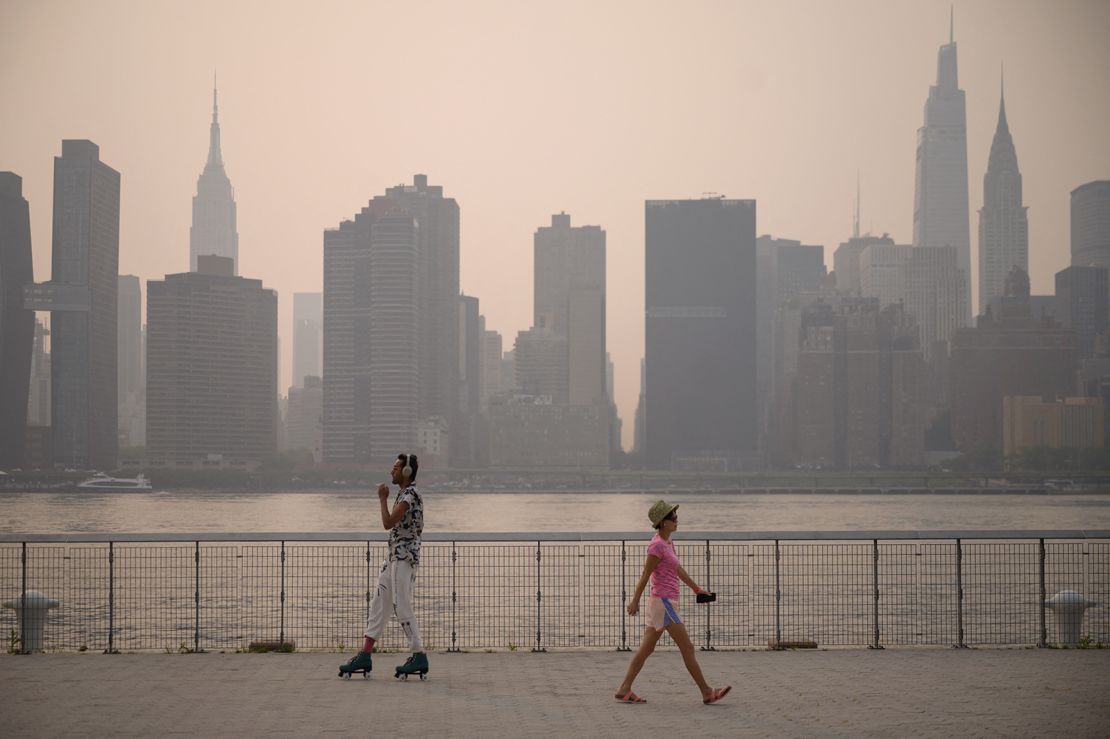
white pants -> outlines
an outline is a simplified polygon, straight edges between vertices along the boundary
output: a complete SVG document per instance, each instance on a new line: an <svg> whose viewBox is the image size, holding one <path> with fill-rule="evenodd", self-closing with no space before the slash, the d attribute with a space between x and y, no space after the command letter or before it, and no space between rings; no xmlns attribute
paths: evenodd
<svg viewBox="0 0 1110 739"><path fill-rule="evenodd" d="M389 616L388 606L392 606L403 630L410 643L412 652L423 652L419 627L415 619L412 604L412 594L418 567L407 560L396 561L388 559L381 568L377 592L371 604L368 620L364 634L376 641L380 639Z"/></svg>

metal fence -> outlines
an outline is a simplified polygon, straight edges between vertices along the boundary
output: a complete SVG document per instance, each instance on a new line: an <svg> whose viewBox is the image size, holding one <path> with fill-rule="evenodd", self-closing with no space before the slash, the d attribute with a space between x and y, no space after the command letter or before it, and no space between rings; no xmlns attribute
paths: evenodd
<svg viewBox="0 0 1110 739"><path fill-rule="evenodd" d="M978 532L789 532L680 534L674 541L685 568L700 585L719 594L714 604L698 605L685 587L679 607L691 636L702 649L761 647L773 643L812 641L821 646L986 645L1051 645L1058 642L1056 614L1042 604L1059 591L1072 590L1099 604L1085 613L1083 639L1110 644L1110 531ZM236 651L258 641L295 644L297 650L350 650L358 647L386 548L383 535L327 534L0 536L0 601L21 603L21 594L36 590L60 603L49 611L41 646L47 651ZM644 563L647 534L441 534L425 536L414 604L429 650L598 648L624 650L637 646L644 618L624 613ZM27 624L25 611L0 609L0 624L11 651L20 651ZM383 648L403 649L407 643L393 622L380 642Z"/></svg>

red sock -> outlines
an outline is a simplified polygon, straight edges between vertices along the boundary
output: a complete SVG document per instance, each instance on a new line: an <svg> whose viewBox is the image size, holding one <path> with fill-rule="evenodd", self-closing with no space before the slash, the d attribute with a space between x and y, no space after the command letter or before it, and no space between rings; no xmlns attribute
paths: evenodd
<svg viewBox="0 0 1110 739"><path fill-rule="evenodd" d="M370 653L373 652L376 640L372 638L367 636L364 641L364 646L362 650L364 652Z"/></svg>

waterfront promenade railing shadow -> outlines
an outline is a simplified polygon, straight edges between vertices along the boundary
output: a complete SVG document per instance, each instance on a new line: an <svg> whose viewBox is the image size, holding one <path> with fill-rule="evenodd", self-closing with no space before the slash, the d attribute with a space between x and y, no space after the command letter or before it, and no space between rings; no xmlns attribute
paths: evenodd
<svg viewBox="0 0 1110 739"><path fill-rule="evenodd" d="M692 637L702 649L766 647L769 643L814 642L821 646L1050 646L1060 642L1056 613L1042 605L1060 591L1072 590L1099 604L1086 612L1082 625L1083 643L1110 643L1110 531L859 531L807 532L679 533L675 542L685 567L702 586L718 593L716 603L698 606L684 588L680 607ZM0 535L0 601L20 601L21 593L37 591L61 603L48 614L42 646L47 651L237 651L259 641L294 645L297 650L353 650L358 644L386 549L384 533L282 533L278 534L70 535ZM643 629L642 616L628 617L624 608L642 569L647 533L554 534L426 534L414 603L428 648L435 650L627 649L636 647ZM0 624L11 651L20 651L26 625L15 610L3 609ZM382 641L383 648L405 648L404 637L393 623Z"/></svg>

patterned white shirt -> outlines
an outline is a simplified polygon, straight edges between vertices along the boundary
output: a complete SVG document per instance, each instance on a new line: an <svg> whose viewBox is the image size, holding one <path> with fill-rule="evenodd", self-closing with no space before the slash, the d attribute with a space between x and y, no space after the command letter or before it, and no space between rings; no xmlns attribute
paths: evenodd
<svg viewBox="0 0 1110 739"><path fill-rule="evenodd" d="M422 499L415 486L411 485L397 492L394 502L394 506L401 502L408 503L408 508L398 523L390 530L389 543L389 556L391 560L398 561L409 560L414 565L419 565L421 538L423 527L423 504Z"/></svg>

